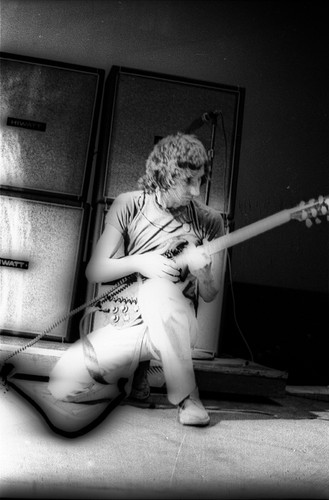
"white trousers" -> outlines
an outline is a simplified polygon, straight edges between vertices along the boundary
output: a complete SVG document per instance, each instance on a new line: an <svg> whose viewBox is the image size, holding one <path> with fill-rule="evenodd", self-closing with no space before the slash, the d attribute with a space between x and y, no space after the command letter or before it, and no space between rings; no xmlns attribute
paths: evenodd
<svg viewBox="0 0 329 500"><path fill-rule="evenodd" d="M166 279L148 279L140 286L138 300L143 322L129 328L119 328L109 325L89 333L88 338L94 347L100 367L104 371L103 376L109 385L100 384L91 377L86 367L81 339L76 341L64 354L56 364L50 375L49 389L55 398L66 401L84 402L104 398L114 399L119 393L118 381L123 378L128 379L125 389L126 393L130 393L134 373L140 361L154 359L161 360L165 378L168 398L172 404L177 404L190 394L196 386L191 350L196 341L198 326L192 302L187 299L176 285Z"/></svg>

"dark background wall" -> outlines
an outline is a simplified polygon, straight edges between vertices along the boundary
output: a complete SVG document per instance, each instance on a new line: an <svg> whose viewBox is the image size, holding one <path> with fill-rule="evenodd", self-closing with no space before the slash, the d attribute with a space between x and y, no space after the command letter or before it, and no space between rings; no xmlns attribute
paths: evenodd
<svg viewBox="0 0 329 500"><path fill-rule="evenodd" d="M102 68L108 72L113 64L243 87L246 91L235 213L235 228L241 227L280 210L296 205L299 201L329 193L328 170L329 146L328 107L329 101L328 35L324 2L183 0L1 0L1 51ZM329 272L328 268L329 240L327 223L307 229L303 224L292 222L235 247L232 252L232 274L236 297L236 312L241 327L257 360L281 368L286 368L300 380L307 374L307 381L328 380L325 366L329 361L324 347L326 340ZM248 356L233 318L231 298L228 293L226 318L221 339L222 349L234 355Z"/></svg>

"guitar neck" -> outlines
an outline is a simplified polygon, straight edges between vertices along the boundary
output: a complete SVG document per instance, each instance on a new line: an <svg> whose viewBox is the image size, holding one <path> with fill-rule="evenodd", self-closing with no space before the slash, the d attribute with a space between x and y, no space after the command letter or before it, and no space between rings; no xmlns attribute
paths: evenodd
<svg viewBox="0 0 329 500"><path fill-rule="evenodd" d="M213 254L240 243L274 228L290 221L291 217L292 209L287 209L256 222L220 237L215 239L208 243L207 248L210 254Z"/></svg>

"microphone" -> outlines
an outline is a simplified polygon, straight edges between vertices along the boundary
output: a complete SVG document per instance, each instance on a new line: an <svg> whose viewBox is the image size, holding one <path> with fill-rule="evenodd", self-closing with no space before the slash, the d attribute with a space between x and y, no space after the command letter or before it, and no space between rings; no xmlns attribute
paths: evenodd
<svg viewBox="0 0 329 500"><path fill-rule="evenodd" d="M220 111L216 110L212 112L203 113L205 114L202 115L205 122L208 122L215 123L217 119L217 117L220 113Z"/></svg>
<svg viewBox="0 0 329 500"><path fill-rule="evenodd" d="M191 123L189 127L187 127L184 131L184 133L189 134L198 129L202 127L204 123L208 122L215 123L217 119L217 117L220 113L220 111L214 110L216 111L212 111L203 113L201 117L199 117Z"/></svg>

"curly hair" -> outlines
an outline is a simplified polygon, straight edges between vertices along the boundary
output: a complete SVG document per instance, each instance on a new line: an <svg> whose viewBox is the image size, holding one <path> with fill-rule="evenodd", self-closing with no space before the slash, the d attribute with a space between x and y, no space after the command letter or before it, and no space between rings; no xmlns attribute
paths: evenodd
<svg viewBox="0 0 329 500"><path fill-rule="evenodd" d="M182 179L186 179L193 176L195 171L198 171L203 165L205 169L204 181L209 176L209 162L207 153L205 147L195 135L185 134L178 132L177 134L168 136L162 139L155 145L146 162L146 170L144 175L139 179L138 183L139 187L149 194L154 192L158 187L162 191L166 191L178 181Z"/></svg>

